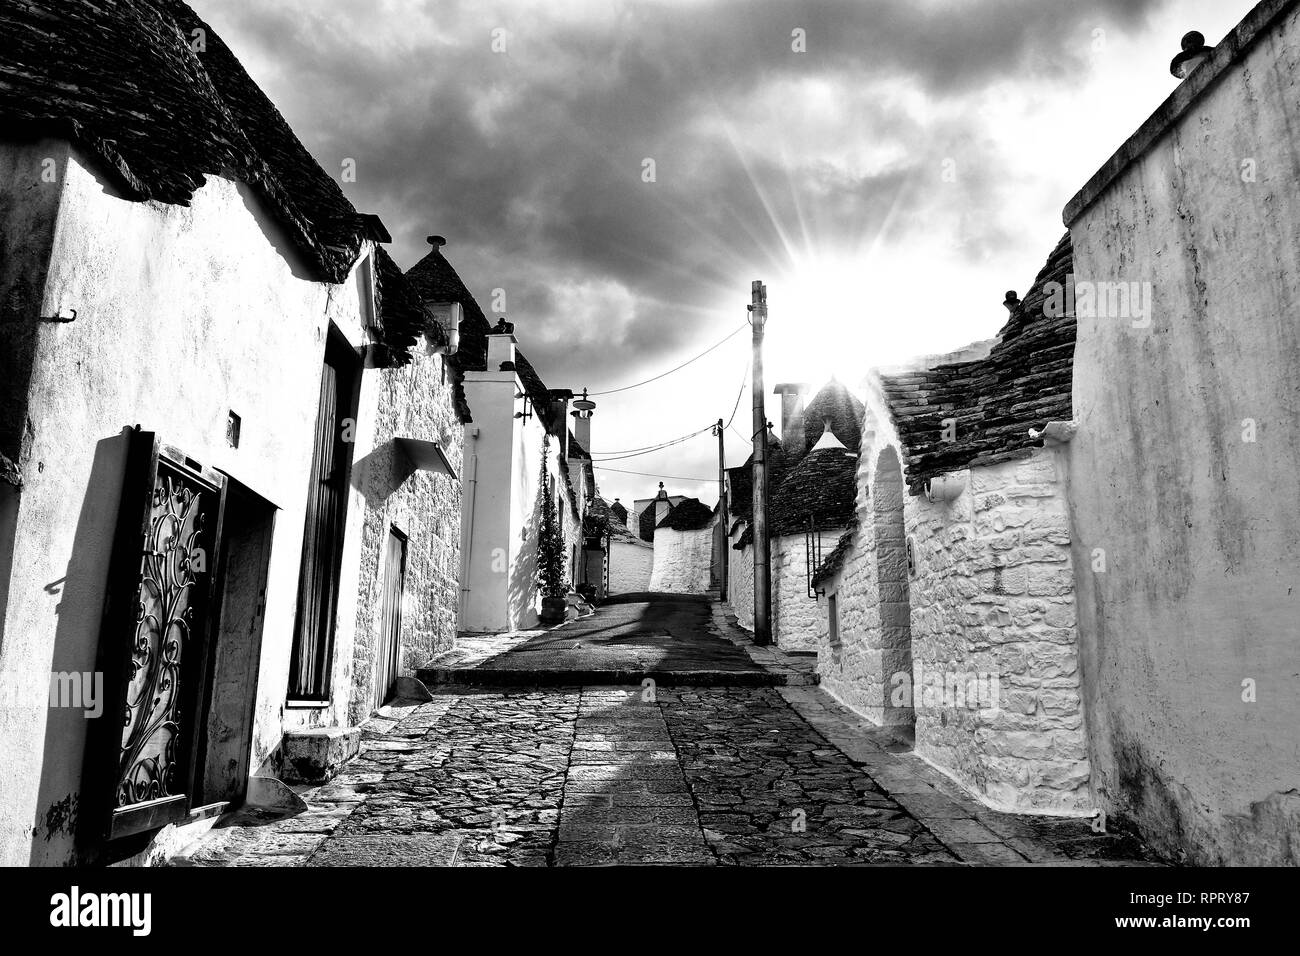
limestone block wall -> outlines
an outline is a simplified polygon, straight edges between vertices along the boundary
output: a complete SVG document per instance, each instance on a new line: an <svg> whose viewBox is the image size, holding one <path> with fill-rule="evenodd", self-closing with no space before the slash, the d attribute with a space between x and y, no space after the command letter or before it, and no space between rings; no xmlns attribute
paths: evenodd
<svg viewBox="0 0 1300 956"><path fill-rule="evenodd" d="M808 596L808 585L806 543L804 534L777 537L771 540L773 637L777 646L785 650L806 651L818 651L818 634L822 627L825 607L817 598ZM820 532L824 549L829 551L839 539L841 531L829 530ZM750 573L751 599L752 602L752 558L751 554Z"/></svg>
<svg viewBox="0 0 1300 956"><path fill-rule="evenodd" d="M653 591L684 593L703 593L709 590L712 561L713 535L713 522L701 529L682 531L666 528L656 528L653 551L654 561L649 588Z"/></svg>
<svg viewBox="0 0 1300 956"><path fill-rule="evenodd" d="M894 702L891 697L891 675L910 672L910 637L894 607L883 609L876 554L878 533L875 506L878 500L901 513L902 503L900 462L897 453L897 439L880 402L878 392L869 388L857 477L856 530L839 571L822 583L827 595L819 599L820 612L815 621L820 683L830 693L877 724L911 724L913 717L909 701ZM827 607L831 593L837 596L840 639L838 645L830 645ZM873 483L887 474L893 489L888 495L873 493Z"/></svg>
<svg viewBox="0 0 1300 956"><path fill-rule="evenodd" d="M443 357L425 353L421 347L407 366L376 371L380 383L373 448L368 453L359 450L354 472L365 493L365 513L362 530L357 618L352 671L353 691L348 720L355 725L368 716L376 678L375 657L381 634L385 547L391 526L407 536L399 674L408 674L452 646L455 637L459 595L461 482L448 476L415 470L393 439L400 436L439 442L458 474L463 475L463 429L453 407L451 386L443 373Z"/></svg>
<svg viewBox="0 0 1300 956"><path fill-rule="evenodd" d="M729 554L731 561L729 565L728 592L728 601L737 618L738 624L746 630L753 631L754 558L752 546L748 546L739 551L732 548ZM728 548L738 540L744 528L738 530L729 543Z"/></svg>
<svg viewBox="0 0 1300 956"><path fill-rule="evenodd" d="M654 561L654 547L650 543L627 537L616 537L612 539L609 560L610 594L621 594L649 591Z"/></svg>
<svg viewBox="0 0 1300 956"><path fill-rule="evenodd" d="M896 439L888 420L868 407L858 479L858 525L843 564L822 586L838 605L839 643L830 643L827 597L820 599L814 626L822 688L879 724L914 724L916 751L993 806L1007 810L1076 813L1092 808L1086 730L1081 696L1065 468L1057 449L1036 449L1031 458L952 474L966 486L953 502L944 504L905 494Z"/></svg>
<svg viewBox="0 0 1300 956"><path fill-rule="evenodd" d="M879 448L867 443L871 436L865 436L858 465L858 525L853 534L853 544L836 574L822 583L826 595L818 600L819 613L814 620L819 679L824 689L877 724L911 723L911 708L891 705L889 675L909 671L911 662L896 658L901 648L885 645L885 632L881 626L880 601L875 555L876 535L871 509L874 502L870 490ZM832 645L829 639L828 597L835 593L839 616L839 644Z"/></svg>
<svg viewBox="0 0 1300 956"><path fill-rule="evenodd" d="M910 496L905 503L906 530L913 547L914 569L909 588L916 750L998 808L1023 811L1082 812L1091 807L1090 774L1081 695L1069 529L1062 463L1053 449L1037 449L1032 457L953 474L967 489L950 505Z"/></svg>

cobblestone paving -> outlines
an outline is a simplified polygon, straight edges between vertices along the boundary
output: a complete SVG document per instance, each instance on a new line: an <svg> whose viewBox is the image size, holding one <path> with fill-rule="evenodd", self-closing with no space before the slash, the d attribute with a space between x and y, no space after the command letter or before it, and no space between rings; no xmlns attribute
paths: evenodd
<svg viewBox="0 0 1300 956"><path fill-rule="evenodd" d="M699 810L699 819L711 848L723 863L746 865L778 864L955 863L959 860L868 776L812 729L774 690L715 689L661 692L663 711Z"/></svg>
<svg viewBox="0 0 1300 956"><path fill-rule="evenodd" d="M245 812L188 850L180 865L448 865L527 866L613 864L760 865L985 864L1128 862L1141 858L1140 850L1117 836L1097 837L1083 820L1049 820L994 813L974 802L914 757L897 753L892 738L874 733L816 688L660 688L652 695L638 687L498 688L438 687L432 701L368 726L361 753L335 781L302 794L312 809L291 818L266 823Z"/></svg>
<svg viewBox="0 0 1300 956"><path fill-rule="evenodd" d="M438 693L438 699L453 701L443 713L420 711L401 725L401 735L391 743L378 743L372 759L386 769L363 802L306 861L310 865L392 865L401 861L419 865L547 865L553 858L553 846L578 713L579 691L517 692L463 689Z"/></svg>

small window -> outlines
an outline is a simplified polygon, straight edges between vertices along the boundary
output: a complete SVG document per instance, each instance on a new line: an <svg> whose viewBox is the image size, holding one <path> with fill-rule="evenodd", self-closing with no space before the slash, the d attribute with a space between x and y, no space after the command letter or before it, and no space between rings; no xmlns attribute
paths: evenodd
<svg viewBox="0 0 1300 956"><path fill-rule="evenodd" d="M227 443L231 448L239 448L242 421L240 416L232 410L229 410L226 429L226 437Z"/></svg>
<svg viewBox="0 0 1300 956"><path fill-rule="evenodd" d="M916 568L914 548L914 543L913 539L909 537L906 541L906 556L908 577L916 577Z"/></svg>
<svg viewBox="0 0 1300 956"><path fill-rule="evenodd" d="M832 647L839 647L840 641L838 615L838 596L836 592L828 596L828 611L829 641Z"/></svg>

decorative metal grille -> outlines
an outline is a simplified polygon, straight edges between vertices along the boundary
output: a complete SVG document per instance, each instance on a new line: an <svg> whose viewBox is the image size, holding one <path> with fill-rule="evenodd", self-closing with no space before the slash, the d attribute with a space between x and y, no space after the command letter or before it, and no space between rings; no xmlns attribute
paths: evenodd
<svg viewBox="0 0 1300 956"><path fill-rule="evenodd" d="M183 724L194 717L185 707L182 676L188 655L199 653L208 561L218 502L217 494L160 460L151 502L147 537L145 542L124 710L116 804L120 808L172 796L185 788L183 735L193 730Z"/></svg>
<svg viewBox="0 0 1300 956"><path fill-rule="evenodd" d="M820 531L816 527L814 516L809 513L805 527L805 560L807 593L810 598L815 598L823 592L814 587L813 580L820 569L823 561L823 551Z"/></svg>

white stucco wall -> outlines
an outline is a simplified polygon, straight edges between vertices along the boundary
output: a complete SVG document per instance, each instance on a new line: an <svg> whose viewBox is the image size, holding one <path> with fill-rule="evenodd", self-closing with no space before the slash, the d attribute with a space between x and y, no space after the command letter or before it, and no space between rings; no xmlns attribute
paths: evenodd
<svg viewBox="0 0 1300 956"><path fill-rule="evenodd" d="M581 552L581 519L586 503L574 500L560 468L562 454L558 439L552 437L545 467L541 461L545 430L535 413L525 420L513 418L525 401L514 397L523 388L513 371L466 372L464 388L474 421L466 427L467 489L464 496L462 548L466 556L460 626L467 631L490 632L530 628L538 623L541 596L536 585L537 534L541 514L537 506L543 467L556 482L558 505L564 510L563 530L566 541L566 574L572 585L573 557Z"/></svg>
<svg viewBox="0 0 1300 956"><path fill-rule="evenodd" d="M650 585L652 591L683 593L704 593L710 589L714 523L710 522L705 528L683 531L660 527L655 530L653 553L654 559Z"/></svg>
<svg viewBox="0 0 1300 956"><path fill-rule="evenodd" d="M610 594L621 594L649 591L654 562L654 548L650 543L627 537L614 537L612 541L609 560Z"/></svg>
<svg viewBox="0 0 1300 956"><path fill-rule="evenodd" d="M24 484L15 528L13 574L0 654L0 670L20 681L48 683L50 671L93 671L110 546L118 509L122 465L115 438L125 426L139 424L209 467L221 468L280 508L273 539L255 717L254 768L276 748L282 727L346 721L355 608L360 492L353 489L346 540L331 704L307 711L284 710L311 451L326 331L333 321L355 346L362 340L356 282L332 286L308 279L296 252L245 185L211 176L188 207L126 201L74 151L57 169L58 215L41 315L78 310L72 323L41 323L31 391L29 454L23 458ZM78 793L86 724L79 710L1 708L0 738L6 741L0 784L0 862L64 863L71 859L74 818L57 809ZM373 385L365 375L355 436L360 448L371 442ZM226 417L231 409L243 417L240 448L225 444Z"/></svg>
<svg viewBox="0 0 1300 956"><path fill-rule="evenodd" d="M1153 845L1197 863L1300 863L1300 641L1296 622L1300 599L1300 323L1300 200L1295 132L1300 128L1300 13L1293 8L1240 62L1229 69L1070 225L1078 280L1150 282L1153 308L1150 325L1137 328L1129 319L1080 316L1073 401L1081 430L1069 446L1083 666L1097 791L1106 810L1133 818ZM1092 570L1097 549L1105 552L1105 572Z"/></svg>

